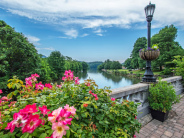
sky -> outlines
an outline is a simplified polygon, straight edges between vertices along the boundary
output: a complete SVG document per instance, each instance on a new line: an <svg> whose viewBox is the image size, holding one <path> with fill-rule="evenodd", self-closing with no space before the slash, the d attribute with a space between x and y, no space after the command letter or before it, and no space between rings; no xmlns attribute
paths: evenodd
<svg viewBox="0 0 184 138"><path fill-rule="evenodd" d="M0 20L3 20L17 31L23 33L28 38L29 42L33 43L39 54L49 56L51 52L56 50L61 52L62 55L71 57L76 60L88 62L97 61L104 61L108 59L123 62L128 58L129 58L135 42L139 37L147 37L147 24L144 9L144 7L148 5L150 1L148 0L0 0ZM184 0L152 0L151 3L156 5L156 8L153 17L151 29L151 35L158 33L160 29L164 28L165 26L173 24L178 29L177 40L184 49L184 38L183 40L184 32Z"/></svg>

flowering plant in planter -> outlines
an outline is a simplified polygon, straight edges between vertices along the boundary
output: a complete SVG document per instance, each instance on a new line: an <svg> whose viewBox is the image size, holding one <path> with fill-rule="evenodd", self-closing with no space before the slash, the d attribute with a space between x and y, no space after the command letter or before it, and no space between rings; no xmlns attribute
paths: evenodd
<svg viewBox="0 0 184 138"><path fill-rule="evenodd" d="M65 77L62 78L63 81L60 85L47 83L45 85L37 81L39 74L33 74L29 77L25 79L25 85L20 83L20 81L11 81L10 88L14 85L19 86L16 90L8 95L6 103L0 106L2 107L0 119L1 119L0 130L0 137L7 137L38 138L83 138L87 137L91 138L102 137L133 137L136 131L139 131L141 125L136 118L137 114L137 104L133 102L124 100L122 103L119 103L117 99L108 97L108 95L111 91L106 87L103 89L99 89L96 83L92 80L88 79L84 83L80 83L78 77L74 76L72 71L68 70L70 71L65 71ZM17 97L16 103L11 104L10 108L7 107L13 95ZM17 77L13 79L18 80Z"/></svg>
<svg viewBox="0 0 184 138"><path fill-rule="evenodd" d="M160 54L159 48L158 45L154 44L151 48L149 46L146 50L145 48L139 50L139 55L141 58L141 59L149 61L156 59Z"/></svg>

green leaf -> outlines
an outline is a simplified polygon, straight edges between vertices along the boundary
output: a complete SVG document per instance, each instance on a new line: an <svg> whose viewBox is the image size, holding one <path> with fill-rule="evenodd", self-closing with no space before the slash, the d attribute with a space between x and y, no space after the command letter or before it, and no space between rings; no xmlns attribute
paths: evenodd
<svg viewBox="0 0 184 138"><path fill-rule="evenodd" d="M29 133L25 133L19 138L27 138L29 135Z"/></svg>
<svg viewBox="0 0 184 138"><path fill-rule="evenodd" d="M48 135L46 133L42 133L39 138L44 138Z"/></svg>
<svg viewBox="0 0 184 138"><path fill-rule="evenodd" d="M70 131L69 130L65 131L68 132L66 134L67 138L71 137L70 136Z"/></svg>

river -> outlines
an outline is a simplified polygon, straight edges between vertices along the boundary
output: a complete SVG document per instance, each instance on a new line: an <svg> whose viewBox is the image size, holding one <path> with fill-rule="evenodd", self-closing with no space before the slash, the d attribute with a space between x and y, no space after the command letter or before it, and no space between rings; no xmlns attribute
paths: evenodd
<svg viewBox="0 0 184 138"><path fill-rule="evenodd" d="M81 84L82 82L83 84L84 80L89 79L89 78L94 80L98 86L100 88L104 88L106 86L111 88L109 89L113 89L126 86L130 86L130 85L139 83L140 81L140 79L130 77L119 75L111 74L104 72L96 70L87 70L89 71L85 72L74 73L75 76L79 77L80 81Z"/></svg>

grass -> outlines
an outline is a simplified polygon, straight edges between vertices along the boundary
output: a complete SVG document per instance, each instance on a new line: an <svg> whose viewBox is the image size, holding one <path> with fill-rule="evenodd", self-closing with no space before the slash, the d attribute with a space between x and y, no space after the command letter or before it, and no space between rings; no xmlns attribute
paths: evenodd
<svg viewBox="0 0 184 138"><path fill-rule="evenodd" d="M135 70L129 71L129 69L118 69L119 72L126 71L128 73L133 72L133 74L144 74L145 72L145 70ZM161 75L161 71L159 70L153 70L154 75Z"/></svg>

